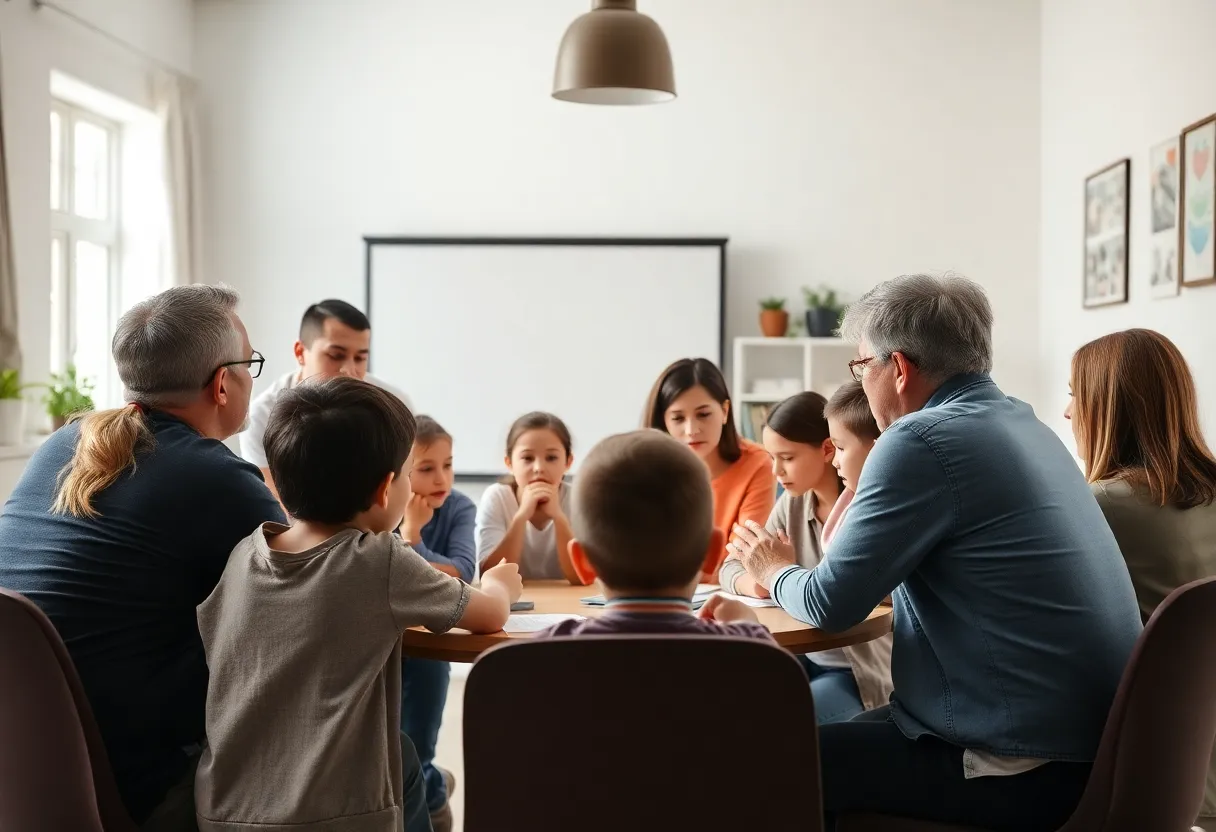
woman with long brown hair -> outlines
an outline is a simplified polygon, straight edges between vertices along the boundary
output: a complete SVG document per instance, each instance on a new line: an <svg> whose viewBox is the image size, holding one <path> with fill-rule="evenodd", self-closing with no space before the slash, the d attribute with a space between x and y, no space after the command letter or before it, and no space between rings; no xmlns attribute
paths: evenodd
<svg viewBox="0 0 1216 832"><path fill-rule="evenodd" d="M776 500L776 482L767 452L759 445L740 437L734 423L730 395L725 379L717 366L705 358L685 358L672 363L659 375L649 396L642 426L662 430L682 442L705 463L713 491L715 524L728 540L734 525L750 520L763 525L767 520ZM717 583L719 573L716 567L705 579Z"/></svg>
<svg viewBox="0 0 1216 832"><path fill-rule="evenodd" d="M1150 329L1130 329L1101 337L1081 347L1073 357L1070 384L1072 398L1066 410L1090 484L1123 553L1137 596L1142 616L1146 621L1168 594L1181 585L1216 574L1216 460L1201 432L1195 383L1183 355L1168 338ZM1216 762L1209 774L1201 820L1216 821Z"/></svg>

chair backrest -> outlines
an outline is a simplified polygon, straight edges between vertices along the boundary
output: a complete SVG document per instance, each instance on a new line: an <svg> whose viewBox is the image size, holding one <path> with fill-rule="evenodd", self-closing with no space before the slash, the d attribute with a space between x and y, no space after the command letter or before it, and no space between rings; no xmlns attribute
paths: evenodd
<svg viewBox="0 0 1216 832"><path fill-rule="evenodd" d="M786 830L822 831L817 724L807 678L794 658L773 644L742 638L627 636L591 636L514 643L489 650L475 663L467 683L464 708L465 832L578 832L695 829L699 832Z"/></svg>
<svg viewBox="0 0 1216 832"><path fill-rule="evenodd" d="M1190 829L1201 806L1216 733L1216 578L1208 578L1179 587L1159 605L1140 636L1123 675L1104 730L1094 767L1078 808L1060 832L1185 832Z"/></svg>
<svg viewBox="0 0 1216 832"><path fill-rule="evenodd" d="M45 615L28 598L0 588L0 700L0 830L39 830L43 832L134 832L135 828L121 803L95 721L63 642Z"/></svg>

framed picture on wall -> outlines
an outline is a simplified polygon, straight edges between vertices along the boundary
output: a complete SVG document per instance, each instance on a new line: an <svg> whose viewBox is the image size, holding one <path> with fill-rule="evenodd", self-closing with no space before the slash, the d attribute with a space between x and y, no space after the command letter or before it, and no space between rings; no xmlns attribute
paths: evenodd
<svg viewBox="0 0 1216 832"><path fill-rule="evenodd" d="M1216 186L1216 174L1212 171L1216 164L1216 115L1212 115L1184 129L1180 138L1182 165L1180 198L1181 214L1179 229L1181 284L1186 287L1216 283Z"/></svg>
<svg viewBox="0 0 1216 832"><path fill-rule="evenodd" d="M1095 307L1125 302L1128 298L1128 254L1130 159L1125 158L1093 174L1085 180L1084 267L1083 307Z"/></svg>
<svg viewBox="0 0 1216 832"><path fill-rule="evenodd" d="M1179 137L1173 137L1151 148L1149 160L1150 174L1150 293L1154 299L1179 295L1178 242Z"/></svg>

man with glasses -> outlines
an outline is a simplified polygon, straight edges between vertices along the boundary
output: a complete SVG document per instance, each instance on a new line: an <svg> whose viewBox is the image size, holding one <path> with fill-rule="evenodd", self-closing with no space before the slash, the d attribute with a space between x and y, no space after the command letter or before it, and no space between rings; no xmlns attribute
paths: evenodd
<svg viewBox="0 0 1216 832"><path fill-rule="evenodd" d="M0 517L0 586L26 595L43 610L65 642L97 722L127 813L144 830L194 830L193 771L203 744L208 672L195 609L215 588L234 546L265 521L287 522L278 502L266 487L256 467L238 458L224 444L246 421L253 381L263 366L236 311L238 296L225 287L193 285L172 288L132 307L119 321L112 346L127 405L92 413L52 434L33 456ZM406 800L416 804L413 814L427 820L420 766L410 747L404 756Z"/></svg>
<svg viewBox="0 0 1216 832"><path fill-rule="evenodd" d="M894 601L893 693L889 705L819 729L824 803L830 825L834 812L868 812L981 828L1044 832L1060 828L1072 813L1085 786L1113 697L1141 627L1137 602L1120 550L1080 470L1058 437L1024 403L1006 396L991 379L993 312L981 287L960 276L909 275L879 285L848 310L841 331L860 348L849 368L861 382L882 435L868 457L847 518L832 541L831 555L812 571L796 565L788 546L760 528L739 530L738 553L746 568L792 616L834 633L856 625L889 593Z"/></svg>

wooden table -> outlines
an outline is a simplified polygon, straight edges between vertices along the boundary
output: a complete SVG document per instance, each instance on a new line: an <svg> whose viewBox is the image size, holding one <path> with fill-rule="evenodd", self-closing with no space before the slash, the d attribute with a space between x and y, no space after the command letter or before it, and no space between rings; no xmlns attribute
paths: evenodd
<svg viewBox="0 0 1216 832"><path fill-rule="evenodd" d="M827 633L795 619L778 607L755 608L758 618L772 633L777 643L792 653L803 654L867 642L892 632L892 608L881 605L869 614L865 621L841 633ZM466 663L473 662L483 652L510 639L531 638L531 633L509 634L501 631L493 634L475 635L458 628L444 634L434 634L420 628L407 630L403 636L403 653L412 657ZM604 607L583 606L579 599L600 593L599 586L577 587L562 581L535 581L526 584L521 599L535 602L534 614L563 613L594 618L604 613Z"/></svg>

